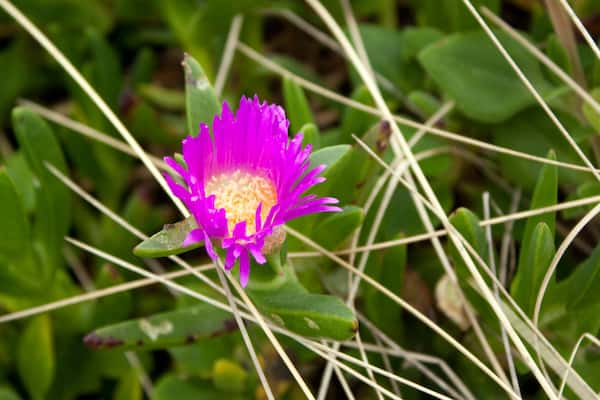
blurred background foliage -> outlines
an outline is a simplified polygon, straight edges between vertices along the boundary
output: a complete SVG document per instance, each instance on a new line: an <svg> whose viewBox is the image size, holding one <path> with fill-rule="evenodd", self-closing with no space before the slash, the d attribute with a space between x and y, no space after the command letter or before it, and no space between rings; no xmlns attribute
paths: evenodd
<svg viewBox="0 0 600 400"><path fill-rule="evenodd" d="M64 244L65 233L132 263L156 265L156 261L137 258L131 251L139 241L72 193L48 171L43 161L49 162L142 232L151 234L179 216L143 166L129 156L42 119L26 107L16 105L19 98L31 99L118 139L118 135L98 109L49 56L7 15L0 11L0 222L0 310L7 313L132 280L137 276ZM14 4L33 20L73 62L149 153L160 156L176 152L187 133L185 83L181 65L184 51L197 60L213 83L233 16L245 16L240 40L296 74L368 105L373 101L346 60L284 19L281 12L292 12L325 31L317 16L300 1L132 0L14 0ZM154 285L67 307L47 314L0 325L0 399L142 399L147 395L123 350L133 348L154 386L151 399L265 398L241 338L227 314ZM579 159L478 26L460 0L352 0L372 68L391 83L385 98L396 113L422 122L449 100L456 106L438 126L466 136L543 157L579 164ZM355 133L389 162L393 156L388 146L389 126L373 116L310 94L237 52L222 97L235 105L242 93L285 105L294 132L302 130L317 149L346 144L322 155L336 160L326 171L329 180L315 191L338 197L346 211L340 216L311 216L290 224L330 250L343 249L358 226L362 226L359 243L365 242L382 196L378 196L365 216L362 208L383 170L351 138ZM489 256L482 227L482 193L487 190L500 209L509 212L513 189L522 189L521 209L535 208L599 194L600 187L591 175L461 146L440 137L426 135L414 148L415 153L440 148L449 149L420 162L452 222L485 258ZM596 220L586 228L573 249L566 254L546 296L540 326L565 358L583 331L597 334L600 324L599 227ZM425 242L373 252L366 266L367 273L404 298L483 358L483 353L471 329L463 327L441 309L434 289L445 273L430 243ZM443 357L479 398L502 398L500 389L446 343L379 292L363 284L356 309L404 348ZM518 250L511 253L516 267L506 285L529 316L543 275L562 236L590 208L580 207L516 222L514 234ZM600 127L600 116L585 107L542 64L506 35L498 36L589 157L594 157L592 145ZM476 0L474 5L485 6L525 33L570 74L575 70L541 2L530 0ZM312 293L329 293L344 298L348 295L347 273L324 257L292 259L299 282ZM397 188L374 241L387 241L425 232L407 189ZM250 331L278 398L297 399L303 396L260 330L255 327ZM467 272L459 256L448 246L456 269L495 350L504 360L497 320L468 285ZM316 389L326 362L290 340L282 339L304 376ZM576 359L576 369L599 392L600 359L596 350L585 348ZM600 86L600 63L581 41L577 49L587 89ZM574 0L575 10L594 36L600 33L600 0ZM184 328L153 343L136 344L146 322L158 330L165 323ZM526 366L518 365L525 398L542 398ZM419 382L430 382L399 359L392 360L395 372ZM375 398L372 391L355 379L350 382L359 399ZM322 1L341 24L344 19L338 0ZM189 277L178 282L211 296L219 296ZM290 237L288 252L311 250ZM193 262L207 261L201 250L186 255ZM417 392L403 390L404 399L425 398ZM343 396L334 379L329 398ZM493 227L494 240L500 244L504 228ZM368 330L360 328L364 340L374 342ZM409 138L415 129L402 128Z"/></svg>

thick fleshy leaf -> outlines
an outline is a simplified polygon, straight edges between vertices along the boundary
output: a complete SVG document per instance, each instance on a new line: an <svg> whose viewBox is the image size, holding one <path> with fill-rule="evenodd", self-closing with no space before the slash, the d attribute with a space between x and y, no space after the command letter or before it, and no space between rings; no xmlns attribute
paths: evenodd
<svg viewBox="0 0 600 400"><path fill-rule="evenodd" d="M309 158L311 164L309 170L323 164L327 165L327 169L331 169L335 168L336 164L341 161L343 157L347 155L351 148L351 145L336 145L332 146L326 147L312 153Z"/></svg>
<svg viewBox="0 0 600 400"><path fill-rule="evenodd" d="M29 222L26 216L21 199L12 180L8 175L6 169L0 170L0 221L2 221L2 229L0 232L0 256L8 261L14 258L19 258L30 248L30 239Z"/></svg>
<svg viewBox="0 0 600 400"><path fill-rule="evenodd" d="M302 286L295 276L292 269L288 266L283 266L284 273L265 283L259 283L251 280L246 291L261 313L278 324L296 333L306 336L327 338L337 340L346 340L352 337L358 328L358 323L353 313L338 297L327 295L310 293ZM254 268L261 268L259 265Z"/></svg>
<svg viewBox="0 0 600 400"><path fill-rule="evenodd" d="M377 122L378 117L372 115L352 107L346 107L342 115L340 131L341 135L340 142L352 144L354 141L350 135L354 134L361 137L371 126ZM351 97L355 101L370 106L374 106L374 103L368 89L364 86L360 86L354 90Z"/></svg>
<svg viewBox="0 0 600 400"><path fill-rule="evenodd" d="M543 110L538 107L533 107L525 110L503 123L492 126L492 136L494 144L545 158L550 151L554 151L558 160L571 163L582 164L581 160ZM500 166L503 173L509 180L525 188L535 187L542 166L538 163L507 155L499 155ZM584 151L589 154L589 140L594 134L594 130L581 124L577 119L566 113L556 110L555 113L572 137ZM590 179L588 173L561 168L558 172L561 184L577 184L578 185Z"/></svg>
<svg viewBox="0 0 600 400"><path fill-rule="evenodd" d="M48 163L66 174L66 163L60 146L53 132L45 121L25 107L17 107L12 112L13 124L18 141L29 166L39 182L36 194L36 216L34 230L37 239L41 239L48 262L44 264L48 276L52 276L52 269L61 263L62 255L60 250L63 239L70 225L71 204L71 194L68 188L54 176L50 172L44 163Z"/></svg>
<svg viewBox="0 0 600 400"><path fill-rule="evenodd" d="M19 341L18 348L18 368L19 374L24 385L32 399L36 400L40 400L45 398L54 378L55 358L52 334L52 325L50 319L47 315L41 315L29 321Z"/></svg>
<svg viewBox="0 0 600 400"><path fill-rule="evenodd" d="M143 396L139 380L138 374L136 370L132 369L126 374L121 377L118 384L113 397L114 400L142 400Z"/></svg>
<svg viewBox="0 0 600 400"><path fill-rule="evenodd" d="M225 358L221 358L214 363L213 370L212 379L215 387L223 392L234 393L242 393L245 389L248 375L244 368L237 363L231 360Z"/></svg>
<svg viewBox="0 0 600 400"><path fill-rule="evenodd" d="M303 135L303 145L310 144L312 146L313 151L317 151L320 147L320 133L318 127L313 123L305 123L300 129L300 131Z"/></svg>
<svg viewBox="0 0 600 400"><path fill-rule="evenodd" d="M527 90L484 32L479 31L453 35L429 46L420 53L419 59L430 76L446 95L455 101L458 109L471 118L483 122L493 123L505 120L535 102L534 98ZM538 63L534 57L513 40L499 32L498 37L528 78L542 94L548 94L552 88L546 80Z"/></svg>
<svg viewBox="0 0 600 400"><path fill-rule="evenodd" d="M239 400L242 398L237 396L217 390L208 382L197 379L180 377L173 374L169 374L158 382L154 389L152 400L169 400L173 399L182 400L221 400L226 398L233 400Z"/></svg>
<svg viewBox="0 0 600 400"><path fill-rule="evenodd" d="M199 63L190 55L186 54L183 61L184 74L185 78L187 119L188 133L195 136L199 131L200 122L210 125L215 115L218 114L221 108L215 92Z"/></svg>
<svg viewBox="0 0 600 400"><path fill-rule="evenodd" d="M568 285L568 298L566 304L567 310L576 310L591 307L596 307L600 306L600 246L597 246L594 251L587 260L577 267L575 271L567 280L564 284Z"/></svg>
<svg viewBox="0 0 600 400"><path fill-rule="evenodd" d="M203 242L199 242L184 246L183 242L191 231L198 227L193 217L189 217L184 220L173 224L165 225L163 229L146 240L137 245L133 251L136 256L147 258L151 258L164 257L178 254L198 248L202 246Z"/></svg>
<svg viewBox="0 0 600 400"><path fill-rule="evenodd" d="M328 249L334 249L340 247L361 224L364 216L363 211L360 207L352 206L347 206L340 212L329 215L317 223L313 230L312 238L315 242Z"/></svg>
<svg viewBox="0 0 600 400"><path fill-rule="evenodd" d="M290 122L290 134L293 135L300 131L301 127L305 124L310 123L315 123L311 110L303 90L297 83L287 78L283 79L283 91L285 108L287 116Z"/></svg>
<svg viewBox="0 0 600 400"><path fill-rule="evenodd" d="M153 315L148 317L126 321L100 328L87 335L84 340L85 344L93 348L128 348L145 349L164 348L194 343L203 339L210 338L229 333L237 328L232 316L226 312L207 304L201 304L172 311Z"/></svg>
<svg viewBox="0 0 600 400"><path fill-rule="evenodd" d="M522 249L522 253L521 257L523 260L521 269L518 270L511 286L511 295L528 315L532 315L537 295L544 275L555 253L554 236L552 232L546 223L540 221L530 236L527 249Z"/></svg>
<svg viewBox="0 0 600 400"><path fill-rule="evenodd" d="M384 251L372 252L369 259L365 272L394 293L405 295L402 291L404 283L404 276L407 258L407 245L393 247ZM387 334L397 338L401 334L403 325L402 318L402 310L394 305L394 301L384 295L378 290L369 285L362 286L365 311L368 318ZM401 235L396 235L395 239L400 239Z"/></svg>
<svg viewBox="0 0 600 400"><path fill-rule="evenodd" d="M462 0L421 0L413 3L415 7L416 18L420 25L434 26L446 32L471 30L480 28L479 24L472 16ZM500 10L500 0L471 0L471 2L476 9L485 6L497 14Z"/></svg>
<svg viewBox="0 0 600 400"><path fill-rule="evenodd" d="M554 243L554 231L555 227L556 213L547 213L528 218L526 223L521 242L517 270L514 278L512 284L511 292L516 296L515 299L523 306L525 311L529 311L532 306L528 298L530 295L531 285L536 283L539 286L538 280L542 278L537 275L544 272L534 271L535 266L530 263L538 256L531 251L537 252L538 248L533 244L534 240L543 240L538 237L542 233L536 232L540 229L538 224L543 223L548 229L552 244ZM530 208L532 209L555 205L557 201L558 191L558 167L551 165L544 165L540 173L533 195ZM556 158L553 151L547 156L552 159Z"/></svg>
<svg viewBox="0 0 600 400"><path fill-rule="evenodd" d="M473 212L465 208L458 208L449 218L450 222L483 259L487 261L487 247L484 230L480 225L480 220ZM450 244L450 251L458 274L460 278L465 279L470 276L470 272L453 244Z"/></svg>

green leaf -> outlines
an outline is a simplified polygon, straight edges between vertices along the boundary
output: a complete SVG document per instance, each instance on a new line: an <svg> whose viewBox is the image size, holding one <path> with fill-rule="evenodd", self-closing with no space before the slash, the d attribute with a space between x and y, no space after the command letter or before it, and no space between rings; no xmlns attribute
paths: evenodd
<svg viewBox="0 0 600 400"><path fill-rule="evenodd" d="M582 107L585 118L595 130L597 134L600 134L600 114L586 102L584 102ZM600 86L599 88L595 88L590 91L590 95L597 101L600 101Z"/></svg>
<svg viewBox="0 0 600 400"><path fill-rule="evenodd" d="M443 35L439 30L429 27L418 27L410 26L399 31L368 24L361 24L359 28L372 68L393 83L400 94L424 87L425 73L415 57L421 50L430 44L440 39ZM360 135L365 131L353 133ZM372 124L368 122L367 127ZM363 113L363 118L367 117Z"/></svg>
<svg viewBox="0 0 600 400"><path fill-rule="evenodd" d="M536 236L536 231L539 230L539 224L543 223L548 230L553 242L556 219L556 212L551 212L528 218L524 230L520 248L517 271L512 283L511 292L518 293L520 304L527 307L523 309L528 312L532 306L527 298L532 283L536 283L538 278L532 271L533 266L532 261L537 255L530 252L538 250L534 245L534 240L540 240ZM558 189L558 170L557 166L545 164L541 171L532 198L530 208L532 209L555 205L557 201ZM555 155L552 151L548 154L548 158L555 159ZM538 231L537 235L541 235ZM535 275L535 279L531 277Z"/></svg>
<svg viewBox="0 0 600 400"><path fill-rule="evenodd" d="M358 327L358 323L352 311L336 296L309 293L299 282L289 266L284 266L284 274L279 276L267 283L261 283L251 279L246 291L261 313L271 319L276 323L298 334L310 337L319 337L337 340L347 340L354 335Z"/></svg>
<svg viewBox="0 0 600 400"><path fill-rule="evenodd" d="M39 183L36 195L37 203L35 230L36 237L42 240L48 259L44 264L49 276L54 268L61 263L62 257L60 249L70 225L71 204L71 195L69 189L46 169L45 161L66 174L66 163L60 146L54 134L45 121L28 109L23 107L18 107L13 110L13 125L17 139L31 169L37 178Z"/></svg>
<svg viewBox="0 0 600 400"><path fill-rule="evenodd" d="M195 136L198 134L200 123L212 124L213 117L220 112L221 107L213 88L199 63L189 55L185 54L183 62L185 80L187 120L188 134Z"/></svg>
<svg viewBox="0 0 600 400"><path fill-rule="evenodd" d="M177 377L173 374L168 374L160 380L153 390L152 400L170 400L174 399L181 400L221 400L225 398L233 400L239 400L240 397L221 392L209 385L205 382L197 379Z"/></svg>
<svg viewBox="0 0 600 400"><path fill-rule="evenodd" d="M557 203L558 189L558 167L554 165L545 164L540 172L533 194L530 206L530 209L542 208L555 205ZM527 238L535 228L539 222L544 222L549 228L552 234L554 234L556 221L556 212L550 212L528 218L523 236L523 245L527 246ZM555 161L556 157L554 151L550 151L546 157Z"/></svg>
<svg viewBox="0 0 600 400"><path fill-rule="evenodd" d="M6 169L0 169L0 219L2 222L2 228L0 231L0 256L8 260L15 258L20 258L29 249L30 241L29 223L25 214L22 202L11 179L8 175Z"/></svg>
<svg viewBox="0 0 600 400"><path fill-rule="evenodd" d="M413 0L412 2L415 8L416 16L419 25L433 26L445 31L463 31L467 30L480 29L479 25L461 0ZM500 0L471 0L475 8L478 9L483 6L488 8L497 14L500 8Z"/></svg>
<svg viewBox="0 0 600 400"><path fill-rule="evenodd" d="M235 345L240 339L238 335L231 334L207 339L191 345L174 347L170 348L169 352L174 359L177 371L185 374L207 378L211 378L214 364L220 358L230 356L235 349Z"/></svg>
<svg viewBox="0 0 600 400"><path fill-rule="evenodd" d="M565 282L568 287L567 293L569 297L566 302L566 306L568 310L578 310L589 307L597 307L600 303L600 246L597 246L589 258L585 260Z"/></svg>
<svg viewBox="0 0 600 400"><path fill-rule="evenodd" d="M300 86L289 78L285 78L283 81L283 90L284 102L287 115L290 122L290 134L294 135L301 130L302 126L308 123L315 123L311 110L303 90Z"/></svg>
<svg viewBox="0 0 600 400"><path fill-rule="evenodd" d="M480 220L474 213L467 209L461 207L454 212L449 218L450 222L483 259L487 261L487 243L484 231L480 224ZM459 278L465 279L471 276L469 270L462 259L454 245L450 244L451 253Z"/></svg>
<svg viewBox="0 0 600 400"><path fill-rule="evenodd" d="M334 249L339 248L362 223L364 216L363 211L360 207L352 206L346 206L342 212L332 214L322 219L313 229L313 233L311 237L314 241L327 249Z"/></svg>
<svg viewBox="0 0 600 400"><path fill-rule="evenodd" d="M52 327L50 319L47 315L40 315L31 320L25 328L18 345L18 370L22 381L32 399L36 400L45 398L46 394L52 383L54 377L55 359L52 335Z"/></svg>
<svg viewBox="0 0 600 400"><path fill-rule="evenodd" d="M472 32L463 34L455 34L428 47L420 53L419 60L430 76L446 95L455 101L457 108L470 118L483 122L494 123L506 120L528 106L534 103L534 99L484 32ZM516 62L535 87L544 95L550 91L551 87L544 77L541 69L535 58L505 34L497 33L498 37Z"/></svg>
<svg viewBox="0 0 600 400"><path fill-rule="evenodd" d="M528 315L532 316L537 294L539 289L544 275L555 253L554 240L554 236L551 230L546 223L540 221L535 228L527 245L520 257L523 261L516 274L511 286L511 295Z"/></svg>
<svg viewBox="0 0 600 400"><path fill-rule="evenodd" d="M157 314L147 317L123 322L99 328L85 337L84 342L89 346L95 348L113 348L117 347L125 349L133 348L140 349L146 349L163 348L193 343L197 341L229 333L237 327L229 314L208 304L200 304L200 305L188 307L173 311Z"/></svg>
<svg viewBox="0 0 600 400"><path fill-rule="evenodd" d="M121 377L117 386L113 399L116 400L142 400L143 396L139 380L137 371L135 369L131 369L129 372Z"/></svg>
<svg viewBox="0 0 600 400"><path fill-rule="evenodd" d="M378 118L353 107L346 107L342 115L341 125L340 128L341 134L340 143L355 143L351 136L353 134L360 136L370 128L374 124L377 122ZM368 89L363 85L354 90L351 97L355 101L370 106L375 105Z"/></svg>
<svg viewBox="0 0 600 400"><path fill-rule="evenodd" d="M334 169L339 162L341 162L344 157L349 154L351 147L350 145L345 145L340 145L329 146L313 152L310 156L310 164L309 170L323 164L327 165L326 171Z"/></svg>
<svg viewBox="0 0 600 400"><path fill-rule="evenodd" d="M420 90L416 90L408 94L407 99L410 104L417 110L425 116L430 117L441 108L440 101L429 93Z"/></svg>
<svg viewBox="0 0 600 400"><path fill-rule="evenodd" d="M406 266L407 254L407 245L402 245L393 247L384 251L372 252L369 259L365 272L394 293L401 294L404 282L404 274ZM394 338L399 337L403 326L402 317L402 310L394 305L395 302L370 285L365 285L362 287L365 310L367 318L387 334ZM402 235L397 235L392 239L400 239Z"/></svg>
<svg viewBox="0 0 600 400"><path fill-rule="evenodd" d="M18 151L6 159L5 168L8 175L12 180L19 195L22 201L24 209L27 213L33 212L35 208L35 191L36 179L22 153Z"/></svg>
<svg viewBox="0 0 600 400"><path fill-rule="evenodd" d="M12 388L8 387L0 387L0 400L21 400L21 398Z"/></svg>
<svg viewBox="0 0 600 400"><path fill-rule="evenodd" d="M543 110L538 107L533 107L525 110L509 120L492 127L492 135L494 144L536 156L545 157L553 149L556 153L556 158L561 161L580 164L581 160ZM513 182L526 188L535 186L542 166L538 163L507 155L498 155L500 165L504 175ZM570 115L557 110L555 112L567 130L585 153L589 153L589 139L593 134L593 130L584 126ZM589 174L562 168L558 172L561 183L578 185L589 180Z"/></svg>
<svg viewBox="0 0 600 400"><path fill-rule="evenodd" d="M162 87L155 84L145 83L139 85L138 89L140 94L151 103L162 109L173 111L182 111L186 105L186 97L184 93L179 90L171 89Z"/></svg>
<svg viewBox="0 0 600 400"><path fill-rule="evenodd" d="M146 258L150 258L165 257L182 253L201 247L204 242L197 242L184 247L183 243L189 232L198 227L193 216L189 217L184 220L178 222L174 224L165 225L163 229L149 238L145 240L136 246L133 251L136 256Z"/></svg>
<svg viewBox="0 0 600 400"><path fill-rule="evenodd" d="M12 40L8 46L3 48L0 52L0 64L3 72L0 78L0 85L2 89L0 92L0 121L5 122L11 107L13 106L16 98L23 94L32 84L32 77L33 73L32 62L26 51L25 41L21 40Z"/></svg>
<svg viewBox="0 0 600 400"><path fill-rule="evenodd" d="M245 389L248 376L247 372L238 364L228 359L223 358L216 361L213 368L213 382L215 387L223 392L234 393L242 393Z"/></svg>
<svg viewBox="0 0 600 400"><path fill-rule="evenodd" d="M305 145L309 144L312 145L312 150L315 151L319 149L320 145L320 133L318 127L313 123L307 123L301 127L300 131L303 135L303 144Z"/></svg>

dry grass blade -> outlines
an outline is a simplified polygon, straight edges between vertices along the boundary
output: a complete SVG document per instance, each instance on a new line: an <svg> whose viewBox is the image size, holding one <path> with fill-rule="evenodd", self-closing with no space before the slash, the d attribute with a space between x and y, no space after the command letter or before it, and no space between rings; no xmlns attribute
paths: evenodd
<svg viewBox="0 0 600 400"><path fill-rule="evenodd" d="M226 42L223 54L214 85L215 92L218 98L220 98L224 87L225 83L233 58L243 22L243 16L238 14L233 18Z"/></svg>
<svg viewBox="0 0 600 400"><path fill-rule="evenodd" d="M98 299L120 293L129 291L159 283L159 280L155 278L144 278L109 287L88 292L78 295L22 310L17 311L8 314L0 315L0 324L25 318L59 309L84 302ZM191 272L184 270L177 271L159 275L165 279L171 280L191 274ZM201 272L209 270L213 268L212 263L207 265L199 266L194 268L197 272Z"/></svg>
<svg viewBox="0 0 600 400"><path fill-rule="evenodd" d="M572 367L574 362L575 357L578 351L584 340L588 339L587 340L591 342L596 346L600 347L600 340L596 337L588 333L584 333L579 339L573 349L569 358L567 367L561 379L561 382L558 393L559 398L562 398L563 393L570 374L573 369ZM600 398L600 396L597 397Z"/></svg>

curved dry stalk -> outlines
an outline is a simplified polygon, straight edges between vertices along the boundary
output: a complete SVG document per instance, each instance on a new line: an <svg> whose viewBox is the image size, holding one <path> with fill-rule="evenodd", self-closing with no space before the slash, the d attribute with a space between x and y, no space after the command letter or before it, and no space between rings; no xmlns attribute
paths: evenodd
<svg viewBox="0 0 600 400"><path fill-rule="evenodd" d="M572 351L568 361L568 364L560 385L558 393L558 397L562 399L562 394L565 388L569 374L573 368L572 366L574 362L575 357L579 349L582 344L583 340L587 339L588 340L600 348L600 340L591 334L587 332L581 335Z"/></svg>
<svg viewBox="0 0 600 400"><path fill-rule="evenodd" d="M572 229L560 245L555 254L544 276L536 297L533 316L533 325L537 328L539 325L539 319L544 296L547 290L559 262L569 246L585 226L589 222L600 213L600 204L598 204L583 217ZM537 340L534 347L538 357L541 363L541 356Z"/></svg>

